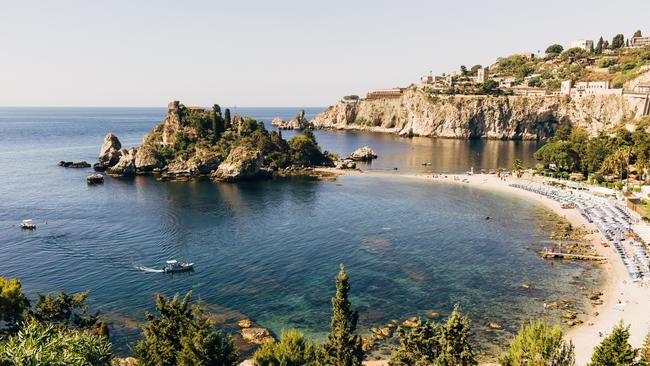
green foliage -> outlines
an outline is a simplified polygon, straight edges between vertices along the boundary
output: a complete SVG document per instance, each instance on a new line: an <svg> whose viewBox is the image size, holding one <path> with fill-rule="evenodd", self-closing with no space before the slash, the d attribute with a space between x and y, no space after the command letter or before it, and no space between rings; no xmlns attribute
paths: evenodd
<svg viewBox="0 0 650 366"><path fill-rule="evenodd" d="M558 170L565 169L571 170L577 167L579 163L579 158L571 143L566 141L553 141L544 145L534 153L534 158L541 161L554 164Z"/></svg>
<svg viewBox="0 0 650 366"><path fill-rule="evenodd" d="M470 70L470 74L473 76L477 76L478 72L478 70L482 68L482 66L478 64L473 66L472 66Z"/></svg>
<svg viewBox="0 0 650 366"><path fill-rule="evenodd" d="M541 78L539 77L533 77L535 78L531 78L528 82L528 86L531 87L538 88L543 86L543 83Z"/></svg>
<svg viewBox="0 0 650 366"><path fill-rule="evenodd" d="M598 54L602 54L603 49L604 45L604 41L602 36L601 36L598 41L596 46L594 50L594 53Z"/></svg>
<svg viewBox="0 0 650 366"><path fill-rule="evenodd" d="M648 333L644 339L644 341L642 347L639 351L639 355L640 357L638 365L641 366L650 366L650 333Z"/></svg>
<svg viewBox="0 0 650 366"><path fill-rule="evenodd" d="M548 46L545 52L547 54L559 54L563 52L564 48L562 45L557 44L553 44L553 45Z"/></svg>
<svg viewBox="0 0 650 366"><path fill-rule="evenodd" d="M360 366L363 358L362 342L361 337L355 334L359 314L351 309L351 304L348 298L350 287L344 266L341 263L339 272L336 278L336 295L331 299L332 307L332 314L329 333L324 348L327 355L327 363L331 365L340 366Z"/></svg>
<svg viewBox="0 0 650 366"><path fill-rule="evenodd" d="M178 293L170 300L158 294L156 301L156 309L158 316L146 312L147 321L142 327L143 337L134 348L141 365L146 366L206 365L227 366L236 365L238 360L238 352L235 348L231 337L220 331L215 330L212 323L204 315L200 306L190 304L191 292L188 292L181 300Z"/></svg>
<svg viewBox="0 0 650 366"><path fill-rule="evenodd" d="M419 366L432 365L438 358L441 352L441 347L439 341L441 331L439 326L428 321L422 322L419 318L417 324L409 330L400 327L397 332L400 344L392 353L389 362L389 366Z"/></svg>
<svg viewBox="0 0 650 366"><path fill-rule="evenodd" d="M568 49L561 54L562 59L566 60L570 62L574 62L581 59L585 59L589 57L589 52L583 49L578 47L576 47Z"/></svg>
<svg viewBox="0 0 650 366"><path fill-rule="evenodd" d="M477 364L469 339L470 335L470 323L468 317L462 316L458 305L457 304L446 322L442 327L439 335L440 353L436 364L443 366L454 366L458 365L469 366Z"/></svg>
<svg viewBox="0 0 650 366"><path fill-rule="evenodd" d="M599 59L597 62L597 66L603 68L608 68L617 64L617 60L615 58L611 58L606 57Z"/></svg>
<svg viewBox="0 0 650 366"><path fill-rule="evenodd" d="M625 46L625 38L623 34L617 34L612 40L611 47L612 49L616 49L621 48Z"/></svg>
<svg viewBox="0 0 650 366"><path fill-rule="evenodd" d="M531 321L530 323L522 325L517 335L511 342L507 351L499 360L502 366L533 366L542 365L565 366L571 366L575 364L574 345L570 342L567 344L563 339L563 334L559 326L551 327L543 321Z"/></svg>
<svg viewBox="0 0 650 366"><path fill-rule="evenodd" d="M428 365L451 366L461 365L468 366L477 364L469 339L470 335L470 327L469 320L462 315L457 304L444 325L437 325L428 321L422 322L419 318L415 326L408 330L401 327L398 330L399 345L392 353L388 365L395 366Z"/></svg>
<svg viewBox="0 0 650 366"><path fill-rule="evenodd" d="M498 88L499 86L498 82L494 80L490 79L491 80L488 80L480 86L481 92L484 94L494 94L499 92Z"/></svg>
<svg viewBox="0 0 650 366"><path fill-rule="evenodd" d="M613 329L611 334L602 341L599 345L595 347L589 366L631 366L635 364L634 361L636 356L633 348L629 343L629 327L625 327L622 323L618 323Z"/></svg>
<svg viewBox="0 0 650 366"><path fill-rule="evenodd" d="M633 35L633 37L642 37L642 33L641 30L637 30Z"/></svg>
<svg viewBox="0 0 650 366"><path fill-rule="evenodd" d="M225 127L226 129L231 127L232 124L231 115L230 109L226 108L224 112L224 117Z"/></svg>
<svg viewBox="0 0 650 366"><path fill-rule="evenodd" d="M10 328L13 328L23 317L29 307L29 303L22 291L21 284L17 279L7 279L3 277L0 277L0 320L7 322Z"/></svg>
<svg viewBox="0 0 650 366"><path fill-rule="evenodd" d="M292 137L288 142L288 146L290 150L291 158L292 163L299 166L309 166L322 164L326 160L317 143L314 134L309 130L304 130L302 134Z"/></svg>
<svg viewBox="0 0 650 366"><path fill-rule="evenodd" d="M534 62L527 59L520 55L513 55L508 57L499 59L497 62L497 68L502 74L507 75L513 76L517 78L522 79L527 76L534 72Z"/></svg>
<svg viewBox="0 0 650 366"><path fill-rule="evenodd" d="M254 353L253 358L258 366L317 366L324 365L324 361L325 355L322 349L315 344L310 340L305 338L303 333L294 330L290 330L282 333L279 342L271 341L265 343Z"/></svg>
<svg viewBox="0 0 650 366"><path fill-rule="evenodd" d="M18 333L0 342L0 365L4 366L15 365L50 365L93 366L111 366L112 358L111 344L106 337L89 333L84 331L58 327L52 324L41 323L33 319L25 323L21 324L21 328Z"/></svg>
<svg viewBox="0 0 650 366"><path fill-rule="evenodd" d="M88 295L88 291L72 294L61 292L56 295L39 295L33 310L33 317L39 321L50 323L61 326L72 327L91 330L96 333L108 336L108 331L106 326L103 321L99 318L99 313L91 314L88 313L88 307L85 302Z"/></svg>
<svg viewBox="0 0 650 366"><path fill-rule="evenodd" d="M515 173L518 178L519 178L523 175L524 167L522 162L520 159L516 159L513 161L512 168L513 172Z"/></svg>

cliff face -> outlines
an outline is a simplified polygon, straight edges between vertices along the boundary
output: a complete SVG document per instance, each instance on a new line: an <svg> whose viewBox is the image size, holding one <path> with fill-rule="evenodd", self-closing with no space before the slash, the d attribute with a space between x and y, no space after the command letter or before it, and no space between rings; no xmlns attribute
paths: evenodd
<svg viewBox="0 0 650 366"><path fill-rule="evenodd" d="M621 121L624 117L639 116L643 109L643 102L622 96L591 96L575 99L562 96L554 97L494 96L432 96L419 89L409 89L399 98L364 100L354 103L340 102L315 117L312 123L315 128L365 130L394 133L402 135L414 135L451 138L520 139L529 140L542 139L551 137L560 124L570 124L583 127L594 134L598 131L613 126Z"/></svg>

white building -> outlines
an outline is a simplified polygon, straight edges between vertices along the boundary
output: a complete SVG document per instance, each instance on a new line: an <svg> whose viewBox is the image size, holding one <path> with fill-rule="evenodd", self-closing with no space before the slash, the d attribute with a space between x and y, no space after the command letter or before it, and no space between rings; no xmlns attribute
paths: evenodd
<svg viewBox="0 0 650 366"><path fill-rule="evenodd" d="M479 83L484 83L488 80L489 76L489 70L486 66L485 68L479 68L477 71L477 75L476 82Z"/></svg>
<svg viewBox="0 0 650 366"><path fill-rule="evenodd" d="M648 36L642 37L644 36L640 37L634 37L630 38L630 47L639 47L650 46L650 37Z"/></svg>
<svg viewBox="0 0 650 366"><path fill-rule="evenodd" d="M586 51L591 51L593 48L594 44L593 40L580 39L582 40L573 41L571 47L574 48L580 48Z"/></svg>
<svg viewBox="0 0 650 366"><path fill-rule="evenodd" d="M611 86L610 81L579 82L574 83L570 80L566 80L561 83L560 95L568 95L575 98L583 97L589 95L623 95L623 89L612 89Z"/></svg>

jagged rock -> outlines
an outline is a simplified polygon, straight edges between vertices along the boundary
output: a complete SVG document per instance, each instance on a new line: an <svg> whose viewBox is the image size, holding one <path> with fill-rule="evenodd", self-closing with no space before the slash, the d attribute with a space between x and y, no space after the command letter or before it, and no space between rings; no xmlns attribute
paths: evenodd
<svg viewBox="0 0 650 366"><path fill-rule="evenodd" d="M90 164L85 161L76 162L72 162L60 161L58 164L59 166L69 168L87 168L91 166Z"/></svg>
<svg viewBox="0 0 650 366"><path fill-rule="evenodd" d="M222 162L212 176L214 180L229 182L251 179L259 176L262 163L262 154L256 150L252 151L240 146L236 146L230 153L224 162Z"/></svg>
<svg viewBox="0 0 650 366"><path fill-rule="evenodd" d="M356 169L356 162L353 161L349 159L344 159L346 160L338 160L334 163L336 168L341 169Z"/></svg>
<svg viewBox="0 0 650 366"><path fill-rule="evenodd" d="M304 129L311 128L311 123L305 119L305 113L302 109L299 114L291 120L287 121L284 120L279 117L274 118L271 123L271 125L275 126L282 130L282 129L291 130L300 130Z"/></svg>
<svg viewBox="0 0 650 366"><path fill-rule="evenodd" d="M116 135L111 134L113 133L108 133L105 137L98 156L100 162L103 166L108 167L112 166L118 163L121 157L121 152L122 147L120 142Z"/></svg>
<svg viewBox="0 0 650 366"><path fill-rule="evenodd" d="M377 156L373 150L369 147L367 145L356 150L349 155L348 159L350 159L356 161L370 161L377 158Z"/></svg>
<svg viewBox="0 0 650 366"><path fill-rule="evenodd" d="M104 178L102 174L93 174L88 176L87 175L86 181L87 179L87 184L91 185L96 184L100 184L104 182Z"/></svg>
<svg viewBox="0 0 650 366"><path fill-rule="evenodd" d="M131 148L127 150L125 149L120 150L120 160L114 165L106 169L107 174L111 175L120 176L130 176L135 174L135 156L137 152L137 148Z"/></svg>
<svg viewBox="0 0 650 366"><path fill-rule="evenodd" d="M217 169L222 161L222 158L220 154L207 150L208 149L197 148L195 153L187 162L187 168L192 172L200 174L209 174Z"/></svg>
<svg viewBox="0 0 650 366"><path fill-rule="evenodd" d="M164 165L163 159L159 155L157 151L151 145L147 144L143 144L137 151L134 162L136 171L147 172L152 171L157 168L162 168Z"/></svg>
<svg viewBox="0 0 650 366"><path fill-rule="evenodd" d="M262 344L268 341L271 341L275 339L269 333L268 329L259 327L252 327L250 328L245 328L241 329L242 338L247 342L257 344Z"/></svg>

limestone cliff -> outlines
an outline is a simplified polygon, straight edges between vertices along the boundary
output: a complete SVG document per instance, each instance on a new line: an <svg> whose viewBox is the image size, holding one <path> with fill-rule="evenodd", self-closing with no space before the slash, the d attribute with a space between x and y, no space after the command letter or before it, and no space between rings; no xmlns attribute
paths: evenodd
<svg viewBox="0 0 650 366"><path fill-rule="evenodd" d="M614 126L626 117L638 117L643 111L645 101L624 96L607 95L599 96L589 96L574 100L564 96L545 97L505 96L442 96L432 95L419 88L408 88L400 98L362 100L355 103L340 102L315 117L311 122L315 128L326 129L343 129L376 131L407 135L468 139L473 138L496 139L519 139L528 140L543 139L551 137L560 124L570 124L583 127L592 133Z"/></svg>

